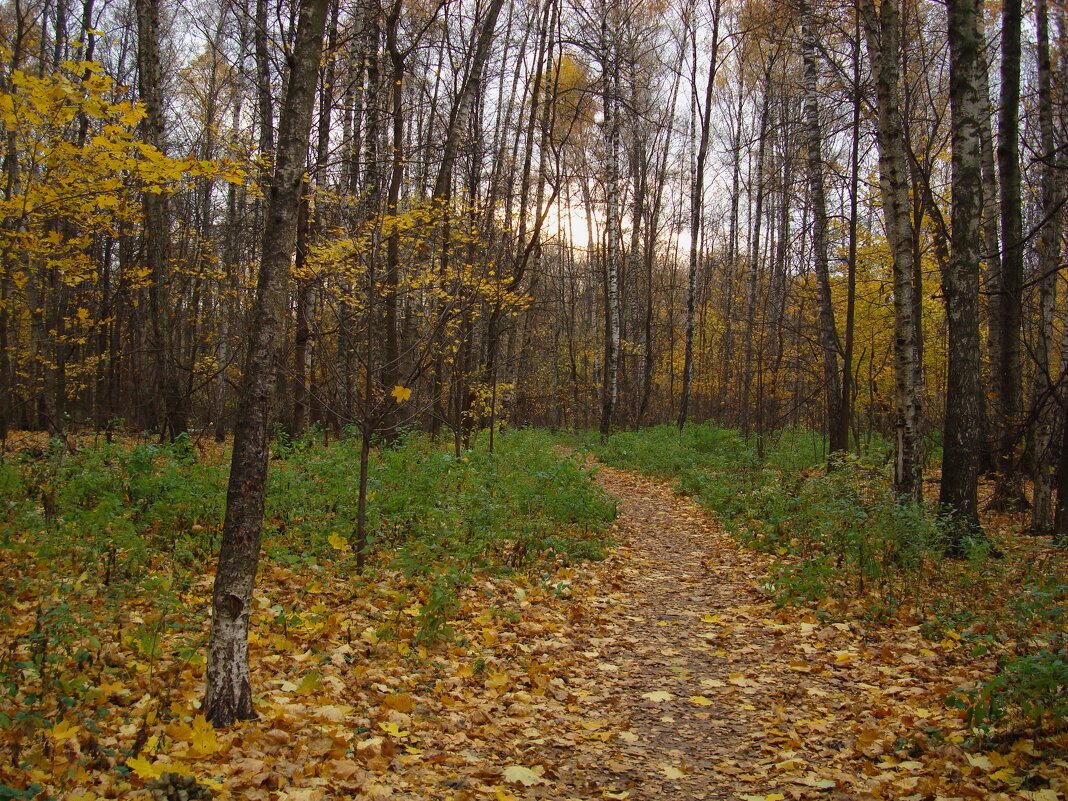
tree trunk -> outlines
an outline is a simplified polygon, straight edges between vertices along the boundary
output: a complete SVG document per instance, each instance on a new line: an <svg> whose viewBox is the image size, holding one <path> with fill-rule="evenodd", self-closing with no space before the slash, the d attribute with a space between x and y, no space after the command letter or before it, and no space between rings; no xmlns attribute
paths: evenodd
<svg viewBox="0 0 1068 801"><path fill-rule="evenodd" d="M618 43L609 38L609 23L610 9L606 7L601 29L602 91L604 124L607 136L606 195L606 239L605 262L606 287L605 298L605 354L600 433L606 437L611 430L618 391L620 332L619 309L619 266L621 237L619 215L619 161L620 141L618 97Z"/></svg>
<svg viewBox="0 0 1068 801"><path fill-rule="evenodd" d="M713 11L712 46L709 62L707 83L703 106L696 107L693 113L700 111L700 136L691 188L690 209L690 233L691 237L688 274L684 361L680 407L677 425L681 432L688 418L693 369L693 357L698 265L703 214L704 175L710 136L711 111L718 60L720 10L720 0L716 0ZM696 89L696 35L694 31L694 83Z"/></svg>
<svg viewBox="0 0 1068 801"><path fill-rule="evenodd" d="M949 263L943 275L943 290L947 312L949 349L940 504L950 518L950 551L960 556L966 537L979 532L977 489L981 442L982 391L979 372L980 349L978 295L983 203L980 128L982 106L978 83L981 49L977 0L949 0L950 92L952 140L952 248Z"/></svg>
<svg viewBox="0 0 1068 801"><path fill-rule="evenodd" d="M150 328L156 395L163 403L163 433L172 440L186 431L187 425L179 383L179 368L170 293L168 199L166 193L143 193L144 233L144 263L151 274L149 296L151 321ZM142 139L161 152L165 152L162 83L159 48L159 0L135 0L138 25L138 76L139 94L146 113L142 126Z"/></svg>
<svg viewBox="0 0 1068 801"><path fill-rule="evenodd" d="M997 156L1000 180L1001 236L1001 269L998 293L994 299L990 323L994 345L991 369L995 394L994 419L997 436L997 476L990 508L1002 510L1020 509L1026 506L1021 480L1019 460L1022 409L1021 336L1023 276L1023 231L1019 142L1019 114L1022 11L1021 0L1005 0L1002 7L1002 54Z"/></svg>
<svg viewBox="0 0 1068 801"><path fill-rule="evenodd" d="M213 595L204 714L215 727L229 726L236 720L254 718L248 648L252 594L259 560L270 437L271 409L284 326L286 290L291 259L294 251L298 209L310 135L311 115L322 48L328 0L302 0L289 77L278 130L279 140L273 177L267 201L260 270L234 440L225 519Z"/></svg>
<svg viewBox="0 0 1068 801"><path fill-rule="evenodd" d="M817 91L816 35L813 15L810 4L804 0L801 5L802 27L802 46L805 81L805 111L808 179L813 219L812 234L813 257L818 290L819 328L819 339L823 357L824 388L826 415L826 428L831 456L848 448L848 423L841 425L838 418L843 409L839 363L841 352L831 292L828 250L828 221L823 173L822 138Z"/></svg>
<svg viewBox="0 0 1068 801"><path fill-rule="evenodd" d="M1054 396L1057 382L1051 372L1055 313L1061 238L1063 191L1059 170L1064 161L1058 157L1054 128L1052 76L1049 40L1049 17L1047 0L1036 0L1035 10L1037 35L1038 87L1038 111L1041 154L1041 199L1042 223L1036 244L1040 295L1038 327L1035 350L1036 374L1033 391L1034 419L1032 441L1034 455L1031 530L1035 533L1047 533L1053 525L1053 462L1051 448L1054 423L1058 416Z"/></svg>
<svg viewBox="0 0 1068 801"><path fill-rule="evenodd" d="M921 428L923 401L923 386L914 279L914 262L903 126L900 108L900 43L899 0L884 0L877 11L873 0L858 0L874 74L877 111L877 135L880 169L880 186L886 233L893 259L895 393L895 491L918 504L922 499L922 474L923 460Z"/></svg>

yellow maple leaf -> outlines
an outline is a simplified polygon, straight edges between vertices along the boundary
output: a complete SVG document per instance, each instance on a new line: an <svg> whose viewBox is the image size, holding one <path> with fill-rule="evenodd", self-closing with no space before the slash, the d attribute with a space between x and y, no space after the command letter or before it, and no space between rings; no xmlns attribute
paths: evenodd
<svg viewBox="0 0 1068 801"><path fill-rule="evenodd" d="M503 777L506 782L514 784L522 784L528 787L537 784L541 784L545 783L545 779L538 773L531 769L518 765L513 765L506 768L503 772Z"/></svg>
<svg viewBox="0 0 1068 801"><path fill-rule="evenodd" d="M80 730L80 726L71 725L68 721L64 720L51 728L47 733L49 737L55 741L70 739L75 737Z"/></svg>
<svg viewBox="0 0 1068 801"><path fill-rule="evenodd" d="M158 779L164 771L164 766L157 763L151 763L143 756L138 757L127 760L126 765L139 777L147 781L148 780Z"/></svg>
<svg viewBox="0 0 1068 801"><path fill-rule="evenodd" d="M700 706L709 706L713 705L713 701L708 698L704 696L699 695L689 696L689 701L694 704Z"/></svg>
<svg viewBox="0 0 1068 801"><path fill-rule="evenodd" d="M381 723L381 721L378 725L385 733L397 739L402 739L406 737L411 733L407 730L400 730L397 724L392 722Z"/></svg>
<svg viewBox="0 0 1068 801"><path fill-rule="evenodd" d="M400 385L396 385L390 394L398 403L402 403L410 398L412 392L411 388L407 388Z"/></svg>
<svg viewBox="0 0 1068 801"><path fill-rule="evenodd" d="M328 544L334 549L340 551L344 551L348 549L348 539L335 532L329 535L328 540Z"/></svg>
<svg viewBox="0 0 1068 801"><path fill-rule="evenodd" d="M204 715L197 715L192 722L192 735L190 743L189 755L199 758L212 755L218 750L219 744L215 729L206 719Z"/></svg>

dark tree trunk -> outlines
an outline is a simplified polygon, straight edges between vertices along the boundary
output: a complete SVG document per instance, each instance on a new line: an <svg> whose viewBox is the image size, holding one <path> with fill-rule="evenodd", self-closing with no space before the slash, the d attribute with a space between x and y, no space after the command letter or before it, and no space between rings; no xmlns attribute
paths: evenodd
<svg viewBox="0 0 1068 801"><path fill-rule="evenodd" d="M840 424L839 415L848 410L848 403L843 407L841 373L839 366L842 351L837 330L831 291L828 249L828 221L823 170L822 137L817 92L816 33L812 11L808 2L802 2L802 45L805 79L805 112L807 148L807 169L813 219L812 234L813 257L818 290L819 328L819 339L823 357L823 371L827 434L830 454L846 451L848 444L848 422Z"/></svg>
<svg viewBox="0 0 1068 801"><path fill-rule="evenodd" d="M713 11L712 48L709 61L707 85L703 104L700 108L700 137L691 189L690 220L690 231L691 237L688 273L684 360L681 398L677 425L681 432L688 418L693 371L693 357L697 292L697 278L701 240L701 226L703 215L704 174L709 144L712 101L718 62L720 0L716 0ZM696 44L694 51L696 72Z"/></svg>
<svg viewBox="0 0 1068 801"><path fill-rule="evenodd" d="M168 199L165 193L145 192L143 196L144 230L143 243L145 264L151 275L149 295L151 321L150 328L156 394L163 404L162 414L163 432L171 440L186 431L187 425L183 396L179 385L180 368L177 357L179 350L175 333L170 294L169 247L169 220ZM146 113L142 126L142 139L161 152L165 151L162 93L162 78L159 49L159 0L136 0L138 28L138 81L140 98Z"/></svg>
<svg viewBox="0 0 1068 801"><path fill-rule="evenodd" d="M977 488L981 442L982 392L979 373L980 349L978 297L983 202L980 145L980 125L982 106L977 84L981 51L977 0L950 0L948 4L950 59L950 94L952 138L952 248L948 266L943 275L943 289L947 314L949 353L940 503L952 521L950 550L960 555L966 537L979 531Z"/></svg>
<svg viewBox="0 0 1068 801"><path fill-rule="evenodd" d="M1037 0L1035 8L1037 37L1039 131L1041 139L1041 206L1043 222L1036 244L1038 258L1040 297L1038 326L1035 349L1036 374L1033 392L1034 419L1031 438L1034 454L1031 530L1036 534L1050 531L1053 520L1052 496L1053 486L1053 461L1051 449L1054 424L1058 416L1055 402L1056 382L1051 369L1051 355L1053 351L1054 319L1057 300L1058 265L1060 257L1063 193L1062 179L1058 172L1064 161L1058 156L1053 119L1053 88L1050 52L1048 3L1044 0Z"/></svg>
<svg viewBox="0 0 1068 801"><path fill-rule="evenodd" d="M994 418L997 435L997 477L991 508L1010 510L1026 506L1021 480L1019 456L1021 442L1022 390L1021 356L1022 350L1023 231L1019 142L1019 116L1022 13L1021 0L1005 0L1002 7L1002 54L997 156L1000 180L1001 234L1001 263L1000 280L991 315L994 363L991 368L995 395Z"/></svg>

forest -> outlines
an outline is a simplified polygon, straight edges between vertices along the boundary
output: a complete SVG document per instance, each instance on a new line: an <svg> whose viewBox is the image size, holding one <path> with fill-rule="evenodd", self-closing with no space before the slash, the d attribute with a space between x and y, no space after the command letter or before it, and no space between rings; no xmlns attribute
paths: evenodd
<svg viewBox="0 0 1068 801"><path fill-rule="evenodd" d="M1068 21L1063 3L1034 0L235 0L0 0L0 588L0 799L642 798L1004 798L1054 801L1068 797L1068 554L1068 297L1063 249L1068 178Z"/></svg>

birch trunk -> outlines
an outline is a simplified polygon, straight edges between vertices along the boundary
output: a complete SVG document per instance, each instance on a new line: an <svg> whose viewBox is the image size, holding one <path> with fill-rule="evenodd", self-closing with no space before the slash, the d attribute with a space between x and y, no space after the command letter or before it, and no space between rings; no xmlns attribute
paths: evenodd
<svg viewBox="0 0 1068 801"><path fill-rule="evenodd" d="M620 330L619 313L619 254L621 237L619 214L619 171L620 139L618 99L618 70L617 43L609 39L609 12L607 8L601 26L601 43L603 63L602 90L604 124L607 136L606 193L606 245L605 260L606 282L605 305L605 346L604 379L600 433L606 437L611 429L618 391Z"/></svg>
<svg viewBox="0 0 1068 801"><path fill-rule="evenodd" d="M277 379L279 353L283 337L287 282L295 245L297 216L309 140L312 110L322 46L328 0L302 0L290 74L279 125L274 174L267 199L262 256L234 440L225 519L213 594L204 714L215 727L229 726L237 720L254 718L248 648L252 594L259 560L270 437L271 407Z"/></svg>
<svg viewBox="0 0 1068 801"><path fill-rule="evenodd" d="M905 156L903 124L900 108L900 43L899 0L884 0L877 11L873 0L858 0L874 75L877 112L877 139L879 152L880 188L886 233L892 254L894 299L895 429L895 491L918 504L922 498L922 472L923 460L921 427L923 403L922 369L914 282L914 262L907 169Z"/></svg>

